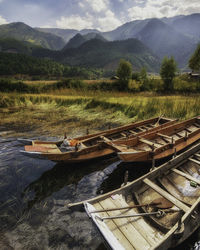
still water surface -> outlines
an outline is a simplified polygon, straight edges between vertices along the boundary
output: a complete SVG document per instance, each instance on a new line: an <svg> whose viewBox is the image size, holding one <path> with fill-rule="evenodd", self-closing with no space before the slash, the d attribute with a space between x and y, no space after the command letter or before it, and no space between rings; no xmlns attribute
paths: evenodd
<svg viewBox="0 0 200 250"><path fill-rule="evenodd" d="M70 202L74 202L94 197L98 194L107 192L119 187L122 184L125 171L129 170L129 181L130 181L146 173L147 169L143 166L136 166L123 164L115 158L77 165L60 165L49 161L39 160L28 158L20 154L18 150L23 150L23 146L17 142L16 138L6 138L0 137L0 249L86 249L102 250L106 249L100 235L84 212L72 212L64 205ZM200 230L198 230L183 244L175 249L200 249Z"/></svg>

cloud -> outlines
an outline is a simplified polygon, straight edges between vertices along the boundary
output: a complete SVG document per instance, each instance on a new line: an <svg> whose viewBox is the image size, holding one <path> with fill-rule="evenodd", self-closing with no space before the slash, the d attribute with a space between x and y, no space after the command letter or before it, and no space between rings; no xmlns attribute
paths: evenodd
<svg viewBox="0 0 200 250"><path fill-rule="evenodd" d="M131 20L153 18L170 17L178 15L186 15L191 14L195 12L200 12L200 9L199 0L178 0L174 1L168 0L159 0L161 1L153 0L146 0L146 2L143 1L145 0L136 0L137 6L135 5L129 8L128 11L128 15ZM141 5L138 4L141 3Z"/></svg>
<svg viewBox="0 0 200 250"><path fill-rule="evenodd" d="M80 30L86 28L91 28L93 27L93 23L91 17L88 13L85 17L81 17L77 15L72 15L69 17L65 17L63 16L60 18L61 19L56 21L56 24L58 28L69 29L76 29Z"/></svg>
<svg viewBox="0 0 200 250"><path fill-rule="evenodd" d="M4 19L1 15L0 17L0 25L8 23L6 19ZM1 1L2 0L0 0L0 1Z"/></svg>
<svg viewBox="0 0 200 250"><path fill-rule="evenodd" d="M109 2L108 0L86 0L86 1L90 6L93 10L93 11L98 12L100 12L106 10L108 8Z"/></svg>
<svg viewBox="0 0 200 250"><path fill-rule="evenodd" d="M115 16L113 12L109 10L106 11L104 16L98 18L97 21L100 30L105 31L111 30L121 25L121 21L117 18Z"/></svg>

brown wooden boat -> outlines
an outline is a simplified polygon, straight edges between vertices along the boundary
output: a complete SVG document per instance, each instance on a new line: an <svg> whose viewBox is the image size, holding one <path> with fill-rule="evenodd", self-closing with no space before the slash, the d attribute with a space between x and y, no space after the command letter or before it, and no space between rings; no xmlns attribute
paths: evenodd
<svg viewBox="0 0 200 250"><path fill-rule="evenodd" d="M120 188L92 199L67 205L72 209L79 209L84 206L87 213L93 221L111 248L116 250L123 249L158 249L162 250L177 246L189 237L200 225L200 143L199 143L173 159L136 180Z"/></svg>
<svg viewBox="0 0 200 250"><path fill-rule="evenodd" d="M104 141L110 141L123 140L126 138L131 138L137 135L143 136L150 131L157 131L162 128L171 124L173 124L177 121L167 118L157 117L154 118L138 122L112 129L97 133L75 138L66 142L71 145L65 146L63 140L55 142L40 141L34 140L20 140L25 144L32 144L25 146L25 151L20 151L24 154L31 157L46 159L58 162L60 161L72 163L75 162L80 162L97 158L109 155L115 152L115 150L107 145Z"/></svg>
<svg viewBox="0 0 200 250"><path fill-rule="evenodd" d="M139 135L133 138L128 139L120 142L119 140L115 142L107 142L111 147L115 149L118 153L119 158L125 162L137 162L150 161L154 159L157 160L173 155L175 151L178 152L184 149L189 146L193 143L200 139L200 117L196 117L191 119L168 126L157 131L150 132L143 135Z"/></svg>

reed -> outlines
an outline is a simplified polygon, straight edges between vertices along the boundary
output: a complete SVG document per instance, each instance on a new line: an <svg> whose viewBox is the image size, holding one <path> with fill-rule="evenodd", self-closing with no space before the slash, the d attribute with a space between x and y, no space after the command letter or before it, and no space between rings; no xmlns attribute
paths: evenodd
<svg viewBox="0 0 200 250"><path fill-rule="evenodd" d="M2 111L0 115L1 120L0 125L14 128L20 131L34 130L46 133L57 134L62 134L67 130L73 134L79 133L89 127L93 130L98 130L108 125L115 126L156 116L163 115L174 118L185 119L199 115L200 95L186 96L181 95L175 96L154 96L150 93L141 95L136 95L128 93L113 92L91 91L82 92L73 90L65 92L46 94L19 94L15 93L9 94L0 94L0 107Z"/></svg>

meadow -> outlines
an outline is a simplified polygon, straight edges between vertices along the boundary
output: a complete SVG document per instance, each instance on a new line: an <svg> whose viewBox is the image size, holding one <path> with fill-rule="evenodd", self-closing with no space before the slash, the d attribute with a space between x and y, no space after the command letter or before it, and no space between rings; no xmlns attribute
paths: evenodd
<svg viewBox="0 0 200 250"><path fill-rule="evenodd" d="M8 93L0 92L0 126L14 130L21 133L28 131L47 135L58 136L62 136L65 132L69 133L73 136L83 134L88 129L92 132L118 126L120 125L161 115L182 120L190 118L199 115L200 99L200 95L197 94L183 95L178 94L174 95L163 95L153 92L137 92L139 93L114 91L92 90L75 86L77 88L60 88L50 88L48 91L40 93L20 93L15 91ZM25 84L31 86L35 85L41 88L43 86L51 86L57 84L56 82L29 82Z"/></svg>

